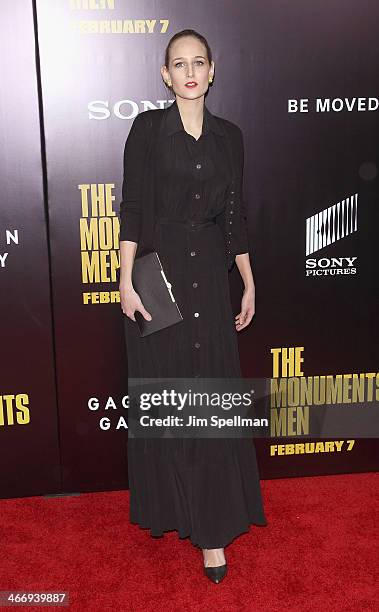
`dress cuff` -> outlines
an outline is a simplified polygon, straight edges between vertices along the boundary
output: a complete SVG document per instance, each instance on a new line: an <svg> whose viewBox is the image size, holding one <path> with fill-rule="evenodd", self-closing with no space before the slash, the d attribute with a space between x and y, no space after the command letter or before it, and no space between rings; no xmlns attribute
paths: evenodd
<svg viewBox="0 0 379 612"><path fill-rule="evenodd" d="M141 215L140 213L129 210L120 211L120 226L119 241L132 241L138 243L140 235Z"/></svg>

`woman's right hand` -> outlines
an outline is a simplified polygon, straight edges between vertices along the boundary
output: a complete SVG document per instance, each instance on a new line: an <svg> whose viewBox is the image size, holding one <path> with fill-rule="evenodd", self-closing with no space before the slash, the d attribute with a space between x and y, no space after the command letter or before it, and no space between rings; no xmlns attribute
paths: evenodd
<svg viewBox="0 0 379 612"><path fill-rule="evenodd" d="M136 322L134 314L136 310L140 312L146 320L150 321L152 318L151 314L146 310L142 302L138 293L134 289L133 284L121 284L120 282L119 291L120 291L121 307L124 314Z"/></svg>

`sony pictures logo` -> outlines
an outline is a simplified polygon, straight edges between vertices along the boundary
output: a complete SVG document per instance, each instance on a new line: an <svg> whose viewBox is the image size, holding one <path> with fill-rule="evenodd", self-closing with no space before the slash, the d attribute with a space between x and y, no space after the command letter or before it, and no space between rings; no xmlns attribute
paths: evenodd
<svg viewBox="0 0 379 612"><path fill-rule="evenodd" d="M333 205L306 219L306 267L306 276L313 277L331 276L356 274L357 270L356 266L357 260L357 256L347 256L333 257L323 256L310 257L308 256L318 252L332 244L344 239L358 230L358 194L356 193L345 198Z"/></svg>

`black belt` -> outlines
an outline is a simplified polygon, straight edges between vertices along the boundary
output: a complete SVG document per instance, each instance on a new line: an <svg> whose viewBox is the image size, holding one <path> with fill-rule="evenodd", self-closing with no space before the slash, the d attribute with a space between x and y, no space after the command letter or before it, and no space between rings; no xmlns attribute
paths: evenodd
<svg viewBox="0 0 379 612"><path fill-rule="evenodd" d="M177 219L169 217L159 217L157 220L158 223L162 223L177 224L182 226L186 226L191 229L195 229L197 228L210 226L215 224L216 222L215 218L213 219L206 218L202 220L198 221L190 220L185 220Z"/></svg>

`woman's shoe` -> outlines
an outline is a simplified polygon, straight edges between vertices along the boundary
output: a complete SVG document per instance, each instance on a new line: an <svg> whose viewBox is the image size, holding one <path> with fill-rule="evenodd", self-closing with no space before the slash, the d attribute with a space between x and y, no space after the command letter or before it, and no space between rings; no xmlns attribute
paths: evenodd
<svg viewBox="0 0 379 612"><path fill-rule="evenodd" d="M203 549L204 559L204 572L207 577L216 584L222 581L225 576L227 572L227 565L225 559L225 555L220 555L219 550L216 551L216 558L213 559L213 561L220 562L225 561L225 563L221 565L213 566L206 566L209 561L205 561L205 554L204 554L207 549Z"/></svg>
<svg viewBox="0 0 379 612"><path fill-rule="evenodd" d="M217 584L221 582L225 576L227 572L227 564L223 564L225 565L214 567L204 567L204 571L206 576L212 581Z"/></svg>

